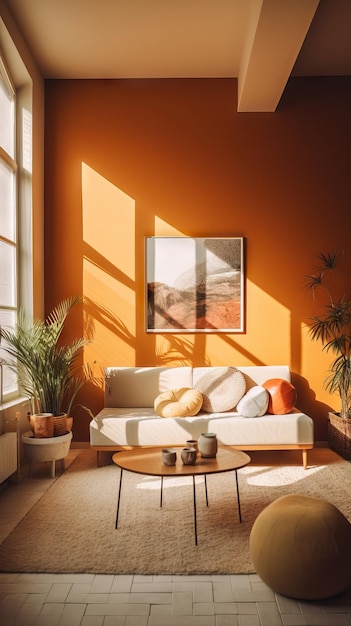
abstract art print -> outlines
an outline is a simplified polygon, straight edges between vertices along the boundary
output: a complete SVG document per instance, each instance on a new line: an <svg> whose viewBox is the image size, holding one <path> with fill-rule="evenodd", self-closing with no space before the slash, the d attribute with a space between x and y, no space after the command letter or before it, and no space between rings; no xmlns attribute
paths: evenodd
<svg viewBox="0 0 351 626"><path fill-rule="evenodd" d="M220 332L235 333L244 331L244 237L201 238L181 237L146 237L146 332Z"/></svg>

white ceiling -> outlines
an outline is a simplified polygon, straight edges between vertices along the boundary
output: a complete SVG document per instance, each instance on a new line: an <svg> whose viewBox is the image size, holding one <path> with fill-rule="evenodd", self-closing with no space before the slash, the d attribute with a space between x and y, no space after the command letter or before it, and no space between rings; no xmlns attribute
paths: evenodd
<svg viewBox="0 0 351 626"><path fill-rule="evenodd" d="M275 111L290 75L301 76L351 75L351 0L5 0L31 50L44 78L217 78L230 77L238 79L238 100L237 107L239 111Z"/></svg>

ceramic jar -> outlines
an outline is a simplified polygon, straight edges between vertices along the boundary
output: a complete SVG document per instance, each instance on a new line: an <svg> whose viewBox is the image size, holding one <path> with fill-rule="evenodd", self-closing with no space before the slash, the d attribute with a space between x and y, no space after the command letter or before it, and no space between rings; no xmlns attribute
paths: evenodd
<svg viewBox="0 0 351 626"><path fill-rule="evenodd" d="M177 454L175 450L173 449L168 448L164 448L163 450L162 448L162 460L164 465L169 466L173 466L176 464Z"/></svg>
<svg viewBox="0 0 351 626"><path fill-rule="evenodd" d="M184 465L194 465L196 462L197 458L197 454L196 449L188 447L187 448L183 448L181 452L181 458Z"/></svg>
<svg viewBox="0 0 351 626"><path fill-rule="evenodd" d="M198 448L200 453L202 457L216 457L218 445L217 437L215 433L202 433L198 441Z"/></svg>

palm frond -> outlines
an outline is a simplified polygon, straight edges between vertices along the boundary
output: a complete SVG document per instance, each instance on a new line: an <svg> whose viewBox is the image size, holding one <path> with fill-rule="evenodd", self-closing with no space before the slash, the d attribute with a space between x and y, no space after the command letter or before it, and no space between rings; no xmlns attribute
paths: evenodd
<svg viewBox="0 0 351 626"><path fill-rule="evenodd" d="M321 254L317 257L321 264L316 269L316 273L307 276L307 287L315 298L316 288L323 288L328 300L323 306L321 314L315 314L309 319L308 330L312 341L318 341L322 344L322 348L325 352L330 353L335 357L330 367L330 372L325 382L326 387L330 393L338 393L341 400L341 417L351 417L351 365L350 361L351 349L351 300L345 296L338 298L333 298L328 282L325 282L325 273L331 273L336 267L340 256L335 252L325 254Z"/></svg>
<svg viewBox="0 0 351 626"><path fill-rule="evenodd" d="M338 255L335 249L332 253L329 252L325 254L323 253L317 255L317 259L322 263L322 267L319 269L322 271L326 271L335 269L338 259Z"/></svg>

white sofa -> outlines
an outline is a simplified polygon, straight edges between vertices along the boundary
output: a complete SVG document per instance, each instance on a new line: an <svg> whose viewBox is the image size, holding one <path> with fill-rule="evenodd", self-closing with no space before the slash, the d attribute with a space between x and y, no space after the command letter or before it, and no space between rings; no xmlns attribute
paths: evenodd
<svg viewBox="0 0 351 626"><path fill-rule="evenodd" d="M140 446L162 446L185 445L188 439L198 439L202 432L215 432L219 443L243 450L283 450L298 449L302 451L303 466L307 468L307 450L313 448L314 437L313 420L308 416L295 408L290 413L280 415L267 413L260 417L244 417L235 409L222 412L205 413L202 409L196 416L163 418L157 415L154 409L155 398L161 393L173 389L197 387L203 376L209 373L220 372L224 368L179 366L181 367L110 367L105 370L105 406L90 423L90 447L97 451L97 463L101 465L101 451L113 451ZM289 366L281 366L254 366L236 367L243 375L245 379L246 391L257 385L261 386L269 379L282 379L291 382Z"/></svg>

